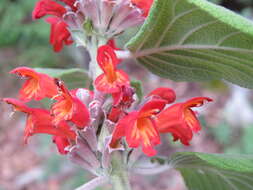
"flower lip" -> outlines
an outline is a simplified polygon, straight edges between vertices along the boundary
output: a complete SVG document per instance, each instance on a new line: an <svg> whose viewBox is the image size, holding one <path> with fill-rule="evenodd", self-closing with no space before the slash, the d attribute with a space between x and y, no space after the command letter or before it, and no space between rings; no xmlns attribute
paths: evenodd
<svg viewBox="0 0 253 190"><path fill-rule="evenodd" d="M63 136L58 136L54 135L56 136L52 136L52 140L54 144L55 143L57 147L59 153L63 155L67 154L69 151L66 150L66 147L70 146L70 144L68 138L62 137Z"/></svg>
<svg viewBox="0 0 253 190"><path fill-rule="evenodd" d="M38 19L47 15L53 15L58 17L62 17L66 12L66 9L60 4L52 0L39 0L36 4L32 14L33 19Z"/></svg>
<svg viewBox="0 0 253 190"><path fill-rule="evenodd" d="M102 92L107 93L116 93L120 91L120 87L123 85L129 85L130 82L129 81L128 75L123 71L121 70L115 70L116 80L112 82L108 81L107 75L106 74L102 74L96 78L95 83L96 89Z"/></svg>
<svg viewBox="0 0 253 190"><path fill-rule="evenodd" d="M29 67L21 66L22 67L18 67L14 69L9 72L10 74L14 74L18 75L22 77L38 77L37 72L30 68Z"/></svg>
<svg viewBox="0 0 253 190"><path fill-rule="evenodd" d="M51 98L56 95L57 91L57 88L54 82L53 78L45 74L37 72L34 69L26 67L18 67L9 72L12 74L15 74L26 78L26 80L20 90L19 94L19 98L24 101L29 101L33 99L38 101L44 98Z"/></svg>
<svg viewBox="0 0 253 190"><path fill-rule="evenodd" d="M153 0L131 0L132 3L141 9L142 9L143 13L143 16L146 17L148 16L149 12L150 9L153 3Z"/></svg>
<svg viewBox="0 0 253 190"><path fill-rule="evenodd" d="M203 105L205 101L210 102L214 100L208 97L196 97L194 98L189 99L186 103L185 101L185 105L184 103L185 107L199 107Z"/></svg>
<svg viewBox="0 0 253 190"><path fill-rule="evenodd" d="M24 132L24 143L26 144L28 140L29 137L35 134L40 133L46 134L55 135L67 138L73 140L75 140L76 136L76 133L70 129L70 126L64 121L60 123L57 126L52 123L53 118L48 110L36 108L31 108L27 106L26 106L24 102L16 99L10 98L4 98L2 101L12 105L16 111L20 111L23 112L27 114L27 118L26 125Z"/></svg>
<svg viewBox="0 0 253 190"><path fill-rule="evenodd" d="M104 46L100 46L97 51L97 61L102 70L106 73L107 72L114 72L116 69L116 65L120 64L119 63L119 60L116 55L113 48L109 45L102 45Z"/></svg>
<svg viewBox="0 0 253 190"><path fill-rule="evenodd" d="M167 101L167 104L173 103L176 99L176 95L173 89L164 87L161 87L157 88L149 93L147 96L147 97L158 98L162 99Z"/></svg>
<svg viewBox="0 0 253 190"><path fill-rule="evenodd" d="M66 45L70 45L74 42L73 41L71 37L71 34L68 29L68 26L61 18L57 17L49 17L44 20L50 24L51 24L50 42L50 43L53 47L55 52L60 52L65 44Z"/></svg>
<svg viewBox="0 0 253 190"><path fill-rule="evenodd" d="M54 120L53 121L56 125L60 122L65 120L66 121L72 121L78 128L82 128L87 126L90 120L90 117L89 112L85 105L75 94L70 92L65 86L63 82L58 79L55 79L55 82L58 87L59 94L55 99L57 102L52 105L52 107L51 111L54 116Z"/></svg>
<svg viewBox="0 0 253 190"><path fill-rule="evenodd" d="M159 113L160 113L165 106L167 102L165 100L159 99L154 99L148 102L140 109L139 113L139 117L143 118L148 117L152 117L150 116L155 115Z"/></svg>
<svg viewBox="0 0 253 190"><path fill-rule="evenodd" d="M157 115L156 119L157 126L160 133L172 133L174 140L178 140L178 139L185 145L189 145L189 143L193 136L193 132L196 133L201 130L201 126L195 114L192 110L191 108L194 107L198 107L204 104L205 101L212 101L212 99L205 97L197 97L187 100L186 102L180 103L175 104L165 109Z"/></svg>
<svg viewBox="0 0 253 190"><path fill-rule="evenodd" d="M154 117L165 107L167 101L160 99L153 99L145 104L139 111L134 111L125 116L121 119L119 121L114 130L111 143L110 144L112 147L118 144L119 139L125 136L129 147L136 148L141 146L144 153L149 156L153 156L157 153L153 146L160 144L160 138Z"/></svg>
<svg viewBox="0 0 253 190"><path fill-rule="evenodd" d="M115 93L120 91L120 87L124 85L128 85L130 84L129 79L127 74L121 70L117 70L116 67L118 63L119 65L119 61L115 53L113 48L108 45L103 45L98 48L97 53L97 61L104 73L98 76L95 81L95 85L97 89L98 90L107 93Z"/></svg>
<svg viewBox="0 0 253 190"><path fill-rule="evenodd" d="M12 98L3 98L2 101L7 102L5 103L10 104L14 107L15 111L19 111L27 113L31 113L32 112L31 108L30 108L24 104L26 103L19 100Z"/></svg>

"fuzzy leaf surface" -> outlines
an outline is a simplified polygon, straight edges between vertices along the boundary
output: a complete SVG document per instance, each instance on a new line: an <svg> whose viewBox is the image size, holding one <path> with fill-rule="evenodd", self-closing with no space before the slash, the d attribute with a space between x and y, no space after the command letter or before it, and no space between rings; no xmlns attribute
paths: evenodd
<svg viewBox="0 0 253 190"><path fill-rule="evenodd" d="M184 179L185 183L189 190L248 190L253 190L253 155L239 155L217 154L212 154L193 152L179 152L172 155L170 159L164 159L162 163L160 160L164 158L154 158L153 162L161 163L162 165L167 164L176 169L180 172Z"/></svg>
<svg viewBox="0 0 253 190"><path fill-rule="evenodd" d="M171 79L175 81L201 81L219 79L223 79L247 88L253 88L253 23L246 19L220 6L216 5L204 0L156 0L147 19L137 34L128 42L126 46L137 60L141 64L147 68L152 72L162 77Z"/></svg>

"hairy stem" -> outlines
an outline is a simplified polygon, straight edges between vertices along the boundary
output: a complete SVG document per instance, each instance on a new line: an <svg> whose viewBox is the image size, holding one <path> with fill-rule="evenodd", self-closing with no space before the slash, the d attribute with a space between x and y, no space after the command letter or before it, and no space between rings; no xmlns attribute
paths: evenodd
<svg viewBox="0 0 253 190"><path fill-rule="evenodd" d="M135 173L143 175L156 175L167 171L173 168L169 165L165 165L167 166L152 167L148 168L136 168L132 171Z"/></svg>
<svg viewBox="0 0 253 190"><path fill-rule="evenodd" d="M117 151L112 154L112 159L111 163L112 167L112 171L110 176L110 180L114 190L131 190L130 183L129 183L127 167L126 163L124 163L124 155ZM91 59L89 68L89 72L92 79L93 79L93 84L96 79L102 72L102 71L98 64L96 59L97 55L97 51L98 47L105 44L106 43L106 39L97 37L98 36L93 36L88 46L88 50L90 54ZM94 121L93 125L91 126L96 128L98 128L97 127L99 123L101 114L103 114L103 113L101 108L104 102L104 94L96 90L95 91L95 99L92 103L90 108L94 114L91 116ZM84 188L82 189L77 189L80 190L87 190ZM89 183L93 184L92 181Z"/></svg>
<svg viewBox="0 0 253 190"><path fill-rule="evenodd" d="M126 50L119 50L115 52L118 58L121 59L129 59L134 58L134 57L130 51Z"/></svg>
<svg viewBox="0 0 253 190"><path fill-rule="evenodd" d="M94 81L102 72L102 71L99 66L96 59L97 55L97 51L98 47L105 44L106 43L106 39L97 37L98 36L92 36L92 38L87 48L89 52L91 60L89 66L89 71L90 75L93 80Z"/></svg>
<svg viewBox="0 0 253 190"><path fill-rule="evenodd" d="M102 176L98 177L97 177L93 179L87 183L75 189L76 190L92 190L99 186L100 186L107 183L108 181L108 179L106 177Z"/></svg>
<svg viewBox="0 0 253 190"><path fill-rule="evenodd" d="M112 168L111 179L111 183L113 187L114 190L131 190L131 188L129 180L127 167L125 163L124 162L123 155L121 154L122 153L118 151L113 153L112 154Z"/></svg>

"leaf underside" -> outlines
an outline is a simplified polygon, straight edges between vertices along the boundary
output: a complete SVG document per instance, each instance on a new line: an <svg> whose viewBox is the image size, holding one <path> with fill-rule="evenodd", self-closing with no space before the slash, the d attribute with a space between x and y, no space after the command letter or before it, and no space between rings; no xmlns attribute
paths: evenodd
<svg viewBox="0 0 253 190"><path fill-rule="evenodd" d="M185 183L189 190L253 190L253 156L215 154L211 154L190 152L181 152L173 155L169 162L173 167L180 171L185 181Z"/></svg>
<svg viewBox="0 0 253 190"><path fill-rule="evenodd" d="M215 5L204 0L156 0L152 8L149 16L136 36L131 39L126 46L132 53L139 63L143 65L152 72L162 77L169 78L176 81L201 81L219 79L223 79L247 88L253 88L253 23L246 19L222 7Z"/></svg>

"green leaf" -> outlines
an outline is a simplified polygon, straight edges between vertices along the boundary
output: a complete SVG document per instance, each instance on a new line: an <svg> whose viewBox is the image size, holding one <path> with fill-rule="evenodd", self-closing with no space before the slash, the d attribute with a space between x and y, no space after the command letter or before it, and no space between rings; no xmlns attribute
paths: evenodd
<svg viewBox="0 0 253 190"><path fill-rule="evenodd" d="M234 155L216 154L212 154L189 152L181 152L173 155L169 162L173 167L180 171L182 175L189 190L253 190L253 155Z"/></svg>
<svg viewBox="0 0 253 190"><path fill-rule="evenodd" d="M242 151L247 154L252 154L253 152L253 145L252 141L253 135L253 128L252 124L248 126L245 126L243 129L243 134L241 138L243 138L240 140L242 140L240 149L241 153Z"/></svg>
<svg viewBox="0 0 253 190"><path fill-rule="evenodd" d="M91 82L91 80L88 75L88 74L85 70L77 68L69 69L62 69L44 68L35 68L36 71L39 72L43 73L55 78L59 78L65 82L69 88L73 89L74 88L88 87Z"/></svg>
<svg viewBox="0 0 253 190"><path fill-rule="evenodd" d="M149 16L137 34L130 40L126 46L137 60L141 64L157 75L177 81L198 81L218 79L224 79L244 87L253 88L253 24L248 20L220 6L216 5L204 0L156 0L152 8Z"/></svg>
<svg viewBox="0 0 253 190"><path fill-rule="evenodd" d="M142 99L143 97L143 90L141 81L136 80L132 80L131 82L131 86L135 89L135 92L138 98L139 103Z"/></svg>

